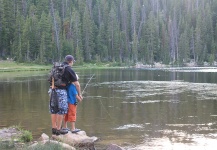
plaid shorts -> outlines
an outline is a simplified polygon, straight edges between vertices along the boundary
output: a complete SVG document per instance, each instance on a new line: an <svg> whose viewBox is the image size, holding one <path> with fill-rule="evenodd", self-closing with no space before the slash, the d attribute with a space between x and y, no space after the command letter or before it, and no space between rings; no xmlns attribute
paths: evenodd
<svg viewBox="0 0 217 150"><path fill-rule="evenodd" d="M51 114L58 114L60 115L67 114L68 110L67 95L67 91L64 89L55 89L57 93L58 97L58 112L54 112L56 111L49 105L49 109Z"/></svg>

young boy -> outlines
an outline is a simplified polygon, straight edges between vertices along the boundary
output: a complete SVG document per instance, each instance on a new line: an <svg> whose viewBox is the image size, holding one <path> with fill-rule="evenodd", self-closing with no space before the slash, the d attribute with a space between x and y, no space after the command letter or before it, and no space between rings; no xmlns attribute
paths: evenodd
<svg viewBox="0 0 217 150"><path fill-rule="evenodd" d="M77 89L76 91L76 86L75 86L72 81L72 83L68 86L67 90L68 100L68 111L64 118L64 122L63 129L66 129L67 131L67 122L70 122L71 124L71 132L74 133L81 131L79 130L81 129L76 129L75 127L76 117L77 103L77 99L79 103L80 101L81 103L82 99L78 94ZM76 73L77 79L78 81L78 77Z"/></svg>

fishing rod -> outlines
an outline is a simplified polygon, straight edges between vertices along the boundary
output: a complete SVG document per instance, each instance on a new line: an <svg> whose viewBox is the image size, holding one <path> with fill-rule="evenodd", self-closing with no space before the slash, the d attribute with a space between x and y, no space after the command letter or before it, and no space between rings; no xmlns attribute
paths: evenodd
<svg viewBox="0 0 217 150"><path fill-rule="evenodd" d="M82 92L82 94L83 94L89 83L95 74L93 74L87 83Z"/></svg>

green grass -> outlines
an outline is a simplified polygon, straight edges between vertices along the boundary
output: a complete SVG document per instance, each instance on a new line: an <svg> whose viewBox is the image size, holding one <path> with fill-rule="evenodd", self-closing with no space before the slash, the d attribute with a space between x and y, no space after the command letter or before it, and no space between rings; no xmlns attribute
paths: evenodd
<svg viewBox="0 0 217 150"><path fill-rule="evenodd" d="M52 66L52 64L48 65L42 65L30 63L17 63L13 61L0 61L0 72L14 72L31 71L43 71L50 70ZM73 66L73 68L80 69L100 69L115 68L119 68L124 64L114 63L85 63L81 65L77 65L76 62Z"/></svg>
<svg viewBox="0 0 217 150"><path fill-rule="evenodd" d="M21 71L38 71L49 70L51 67L51 65L40 65L28 63L17 63L13 61L0 61L0 72L6 72Z"/></svg>
<svg viewBox="0 0 217 150"><path fill-rule="evenodd" d="M14 126L16 125L12 126L12 128L16 128L17 130L21 132L21 136L19 137L19 141L24 143L31 142L33 139L32 133L29 131L24 129L19 125Z"/></svg>

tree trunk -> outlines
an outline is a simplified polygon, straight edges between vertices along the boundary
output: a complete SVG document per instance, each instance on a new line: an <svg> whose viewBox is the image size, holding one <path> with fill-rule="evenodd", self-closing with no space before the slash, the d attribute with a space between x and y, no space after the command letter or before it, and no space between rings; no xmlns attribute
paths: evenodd
<svg viewBox="0 0 217 150"><path fill-rule="evenodd" d="M59 37L59 34L57 26L57 24L54 11L53 0L49 1L51 2L51 14L53 18L53 24L55 32L55 36L56 42L57 52L58 60L60 63L61 58L59 57L61 57L60 52Z"/></svg>

